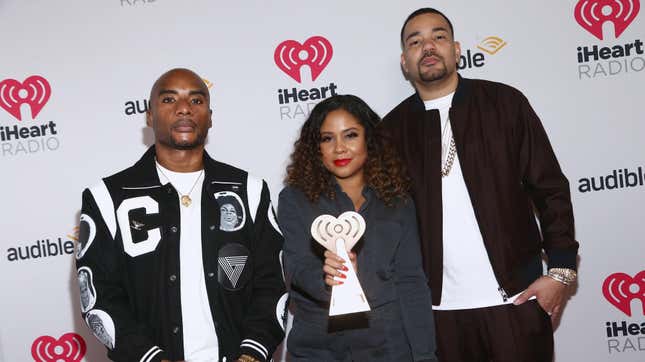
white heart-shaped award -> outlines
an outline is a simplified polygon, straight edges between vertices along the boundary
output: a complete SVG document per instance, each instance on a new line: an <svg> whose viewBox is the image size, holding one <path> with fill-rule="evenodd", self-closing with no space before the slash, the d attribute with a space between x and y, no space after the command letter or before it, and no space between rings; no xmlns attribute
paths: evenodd
<svg viewBox="0 0 645 362"><path fill-rule="evenodd" d="M366 228L364 218L359 214L353 211L349 211L342 214L337 218L330 215L321 215L314 220L311 226L311 234L315 240L329 250L335 253L346 261L345 265L349 270L343 273L346 275L346 279L335 279L343 282L343 284L333 286L332 291L329 315L331 316L368 311L370 308L351 262L349 262L349 257L348 253L359 240L364 233Z"/></svg>

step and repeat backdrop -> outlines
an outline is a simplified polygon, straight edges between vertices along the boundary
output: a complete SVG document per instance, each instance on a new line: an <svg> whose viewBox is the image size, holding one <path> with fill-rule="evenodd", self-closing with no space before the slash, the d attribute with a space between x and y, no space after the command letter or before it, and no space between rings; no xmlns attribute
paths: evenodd
<svg viewBox="0 0 645 362"><path fill-rule="evenodd" d="M206 81L212 95L213 123L206 149L218 159L245 168L269 181L274 200L282 186L285 167L297 132L315 103L332 95L350 93L361 96L382 116L414 90L400 72L399 30L407 14L420 7L433 6L450 16L463 51L459 66L462 76L505 82L523 90L540 116L571 184L580 250L579 284L555 332L557 362L645 362L645 176L645 13L639 0L451 1L275 1L218 2L205 0L78 0L46 1L0 0L0 159L1 178L0 227L0 361L106 361L105 352L80 317L79 294L73 256L78 235L81 191L101 178L134 163L154 139L144 120L150 86L161 73L176 66L193 69ZM283 350L274 359L284 360Z"/></svg>

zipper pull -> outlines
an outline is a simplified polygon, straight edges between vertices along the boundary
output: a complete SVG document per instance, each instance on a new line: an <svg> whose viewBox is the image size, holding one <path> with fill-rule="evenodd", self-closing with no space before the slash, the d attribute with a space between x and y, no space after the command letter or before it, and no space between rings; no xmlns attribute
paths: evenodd
<svg viewBox="0 0 645 362"><path fill-rule="evenodd" d="M505 290L500 286L498 289L502 297L504 303L505 302L508 300L508 296Z"/></svg>

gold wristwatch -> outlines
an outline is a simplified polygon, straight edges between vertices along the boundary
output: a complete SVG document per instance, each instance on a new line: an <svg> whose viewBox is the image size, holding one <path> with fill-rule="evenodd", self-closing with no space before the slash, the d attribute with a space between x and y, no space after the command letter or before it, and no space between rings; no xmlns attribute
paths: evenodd
<svg viewBox="0 0 645 362"><path fill-rule="evenodd" d="M548 270L547 276L553 279L566 285L569 285L577 281L577 273L575 270L567 268L552 268Z"/></svg>

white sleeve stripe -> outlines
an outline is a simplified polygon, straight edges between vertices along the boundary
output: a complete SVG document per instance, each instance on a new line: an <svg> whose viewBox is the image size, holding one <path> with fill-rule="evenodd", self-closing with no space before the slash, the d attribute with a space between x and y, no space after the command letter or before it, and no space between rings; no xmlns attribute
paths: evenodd
<svg viewBox="0 0 645 362"><path fill-rule="evenodd" d="M147 362L148 362L152 361L153 357L162 352L162 351L163 350L159 349L157 350L151 355L150 356Z"/></svg>
<svg viewBox="0 0 645 362"><path fill-rule="evenodd" d="M261 344L253 340L249 339L244 339L246 340L243 340L240 346L241 347L248 347L256 350L262 354L265 359L269 358L268 357L268 350Z"/></svg>
<svg viewBox="0 0 645 362"><path fill-rule="evenodd" d="M254 223L256 218L261 196L263 184L262 180L255 177L247 173L247 186L246 184L247 192L247 198L250 210L251 219Z"/></svg>
<svg viewBox="0 0 645 362"><path fill-rule="evenodd" d="M157 346L153 346L144 354L140 360L140 362L145 362L149 361L149 357L151 353L152 353L158 349L160 348Z"/></svg>
<svg viewBox="0 0 645 362"><path fill-rule="evenodd" d="M99 209L99 211L109 230L111 234L112 238L114 238L116 234L116 222L113 199L112 200L105 184L102 180L100 183L90 188L90 191Z"/></svg>
<svg viewBox="0 0 645 362"><path fill-rule="evenodd" d="M277 232L281 235L283 235L281 229L280 229L276 219L275 216L272 205L270 202L269 205L267 212L267 215L270 223Z"/></svg>
<svg viewBox="0 0 645 362"><path fill-rule="evenodd" d="M147 351L141 359L140 362L150 362L155 355L162 352L162 351L159 346L154 346L149 350Z"/></svg>
<svg viewBox="0 0 645 362"><path fill-rule="evenodd" d="M286 278L285 275L286 275L283 262L283 250L280 250L279 254L278 256L281 268L281 273L283 281L284 282L286 282Z"/></svg>
<svg viewBox="0 0 645 362"><path fill-rule="evenodd" d="M244 339L242 342L242 344L249 343L249 344L253 344L262 349L265 355L268 354L268 350L260 343L254 340L250 339Z"/></svg>
<svg viewBox="0 0 645 362"><path fill-rule="evenodd" d="M265 359L267 359L267 355L260 349L253 345L245 343L242 343L240 347L245 347L253 349L260 353L263 357Z"/></svg>

